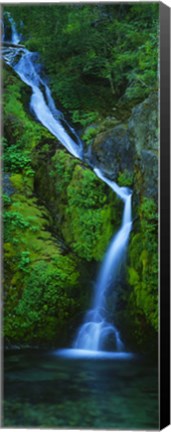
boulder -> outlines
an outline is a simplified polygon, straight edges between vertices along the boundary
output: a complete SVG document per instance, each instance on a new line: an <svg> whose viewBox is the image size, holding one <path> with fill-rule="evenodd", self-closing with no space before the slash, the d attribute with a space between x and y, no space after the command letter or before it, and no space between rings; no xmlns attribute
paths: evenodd
<svg viewBox="0 0 171 432"><path fill-rule="evenodd" d="M158 117L158 94L153 92L147 99L137 106L132 110L132 114L129 120L128 125L128 133L130 142L135 151L134 160L135 158L135 164L138 169L138 177L141 178L141 184L137 182L135 184L135 188L138 194L141 193L147 197L157 200L158 190L158 150L159 146ZM136 181L137 175L136 174L135 179Z"/></svg>
<svg viewBox="0 0 171 432"><path fill-rule="evenodd" d="M133 108L132 113L126 124L120 124L99 134L97 134L91 148L91 163L102 169L105 175L117 182L119 175L126 172L128 178L130 174L134 180L134 189L137 194L143 195L157 199L158 189L158 148L159 144L158 129L158 93L153 93L145 100Z"/></svg>
<svg viewBox="0 0 171 432"><path fill-rule="evenodd" d="M10 179L10 174L8 173L4 173L3 178L3 193L6 194L9 198L15 191L15 190L12 185Z"/></svg>
<svg viewBox="0 0 171 432"><path fill-rule="evenodd" d="M148 98L138 105L133 108L131 116L128 122L128 133L130 141L136 151L136 155L142 157L142 150L150 150L156 153L158 149L158 94L153 92Z"/></svg>
<svg viewBox="0 0 171 432"><path fill-rule="evenodd" d="M116 180L118 176L118 174L126 169L128 171L133 171L134 157L135 150L130 142L128 134L128 129L126 125L120 124L113 128L96 136L95 140L92 147L92 163L102 169L104 173L108 175L111 179Z"/></svg>

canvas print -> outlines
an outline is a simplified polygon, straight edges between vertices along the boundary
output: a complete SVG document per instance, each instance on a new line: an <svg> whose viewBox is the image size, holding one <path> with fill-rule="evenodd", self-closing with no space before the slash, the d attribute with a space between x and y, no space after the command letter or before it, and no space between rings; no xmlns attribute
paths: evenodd
<svg viewBox="0 0 171 432"><path fill-rule="evenodd" d="M2 30L3 162L4 242L3 336L4 348L3 426L19 428L112 429L157 429L159 425L158 386L158 232L159 72L159 4L151 2L125 3L81 3L7 4L3 7L1 25Z"/></svg>

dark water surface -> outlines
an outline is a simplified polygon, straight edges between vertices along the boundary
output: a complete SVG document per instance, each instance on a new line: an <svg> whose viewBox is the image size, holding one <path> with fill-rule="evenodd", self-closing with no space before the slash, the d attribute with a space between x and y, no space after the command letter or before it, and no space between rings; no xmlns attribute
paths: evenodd
<svg viewBox="0 0 171 432"><path fill-rule="evenodd" d="M158 429L158 374L157 367L153 363L142 358L138 358L119 360L69 359L59 358L51 353L30 350L9 352L5 353L4 370L4 427L76 428L107 429Z"/></svg>

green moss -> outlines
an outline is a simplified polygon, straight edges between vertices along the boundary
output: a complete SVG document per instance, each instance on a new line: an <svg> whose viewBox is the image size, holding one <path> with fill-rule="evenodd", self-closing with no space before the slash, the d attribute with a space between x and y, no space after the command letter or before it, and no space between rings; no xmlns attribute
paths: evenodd
<svg viewBox="0 0 171 432"><path fill-rule="evenodd" d="M29 118L24 109L22 99L22 91L26 86L17 78L13 72L9 73L8 69L4 68L3 71L4 75L3 79L4 87L4 96L3 100L4 110L4 130L5 136L7 140L15 150L8 148L7 155L9 151L8 163L12 163L12 169L16 163L19 169L22 159L24 164L28 162L26 159L26 154L21 152L19 161L17 157L17 153L20 149L29 151L29 149L34 147L39 141L43 131L43 128L39 124L34 122ZM29 158L28 152L27 157Z"/></svg>
<svg viewBox="0 0 171 432"><path fill-rule="evenodd" d="M129 170L124 170L124 172L121 172L119 173L117 183L118 181L119 186L129 187L130 185L130 188L133 184L134 177L132 172L127 171Z"/></svg>
<svg viewBox="0 0 171 432"><path fill-rule="evenodd" d="M137 272L134 268L130 267L129 270L129 281L130 285L137 286L139 282L139 276Z"/></svg>
<svg viewBox="0 0 171 432"><path fill-rule="evenodd" d="M92 139L96 136L98 132L97 128L93 127L94 126L89 126L85 131L82 137L83 141L87 143L87 144L91 144L92 143Z"/></svg>
<svg viewBox="0 0 171 432"><path fill-rule="evenodd" d="M49 162L49 164L43 165L42 169L37 172L36 184L40 195L45 201L53 217L54 225L54 229L62 235L65 242L79 258L85 259L86 261L97 260L101 260L108 244L118 225L121 214L121 210L122 204L98 178L88 167L82 165L82 163L75 159L64 150L57 150ZM40 167L40 158L36 162ZM42 173L46 169L46 175Z"/></svg>
<svg viewBox="0 0 171 432"><path fill-rule="evenodd" d="M81 257L90 260L94 259L101 260L114 231L115 227L113 227L113 215L115 212L114 208L115 204L114 202L109 203L109 200L105 193L105 188L93 172L88 169L84 169L80 166L77 165L74 170L72 179L67 189L68 202L66 216L66 222L64 226L64 233L65 237L69 242L74 251ZM67 236L66 225L71 227L68 239ZM117 218L115 222L117 225Z"/></svg>
<svg viewBox="0 0 171 432"><path fill-rule="evenodd" d="M76 289L79 275L72 257L62 255L60 248L56 243L51 235L47 230L47 219L44 218L47 212L43 207L40 210L34 199L20 202L17 195L17 201L12 203L5 215L6 221L5 225L7 238L4 246L5 266L5 271L8 275L9 286L5 285L5 291L7 295L4 320L4 328L5 336L8 340L30 342L50 342L59 336L62 325L64 330L67 325L67 317L70 311L74 315L77 306L74 299L76 295ZM16 198L16 194L12 199Z"/></svg>
<svg viewBox="0 0 171 432"><path fill-rule="evenodd" d="M60 336L61 327L66 328L66 321L69 312L74 312L76 299L75 301L73 293L70 288L76 287L77 283L78 274L75 270L73 261L68 258L60 256L60 254L57 254L52 257L52 262L47 265L47 261L43 260L42 258L33 263L32 262L31 271L25 272L25 287L19 300L16 306L13 310L13 315L14 321L9 323L11 324L10 329L12 333L16 331L19 340L30 341L39 340L45 342L49 342L53 341ZM22 257L22 267L24 264L24 267L29 265L29 255L25 253Z"/></svg>
<svg viewBox="0 0 171 432"><path fill-rule="evenodd" d="M73 320L79 307L79 303L76 299L77 295L79 274L77 270L77 264L71 254L63 255L60 245L50 231L52 218L45 206L40 204L35 194L34 185L35 179L36 151L42 160L42 166L45 154L45 161L56 139L52 139L50 134L42 127L28 116L23 107L22 92L25 87L13 73L5 69L4 84L5 89L4 96L4 168L10 175L10 180L15 192L9 197L4 194L4 259L5 263L4 274L5 278L4 295L5 299L4 322L4 330L5 340L21 343L51 343L63 334L63 342L67 334L68 320ZM61 154L61 177L64 167L64 160L65 155ZM71 161L71 172L73 166ZM44 178L44 171L41 176ZM54 160L54 170L56 169ZM66 168L66 178L68 172ZM66 179L64 178L64 188Z"/></svg>
<svg viewBox="0 0 171 432"><path fill-rule="evenodd" d="M128 270L128 281L133 290L130 297L130 303L132 310L132 314L134 317L138 314L145 317L147 322L157 331L158 327L158 248L158 244L157 229L158 225L157 218L157 207L153 199L151 199L144 197L139 208L140 226L139 233L134 233L131 239L129 251L130 261L130 266Z"/></svg>
<svg viewBox="0 0 171 432"><path fill-rule="evenodd" d="M11 174L10 180L15 189L17 189L20 193L24 191L24 187L23 176L20 174L13 174L12 176Z"/></svg>

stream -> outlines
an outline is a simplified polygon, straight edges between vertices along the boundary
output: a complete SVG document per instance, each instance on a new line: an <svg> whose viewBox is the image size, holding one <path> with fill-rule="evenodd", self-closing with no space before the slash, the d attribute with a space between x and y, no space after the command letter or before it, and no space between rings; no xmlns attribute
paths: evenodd
<svg viewBox="0 0 171 432"><path fill-rule="evenodd" d="M137 357L126 359L104 359L95 360L95 357L91 359L65 358L56 357L55 352L47 352L30 350L6 352L5 358L4 415L4 427L15 427L73 428L106 429L139 429L143 430L158 429L158 405L157 368L154 364L154 360Z"/></svg>

